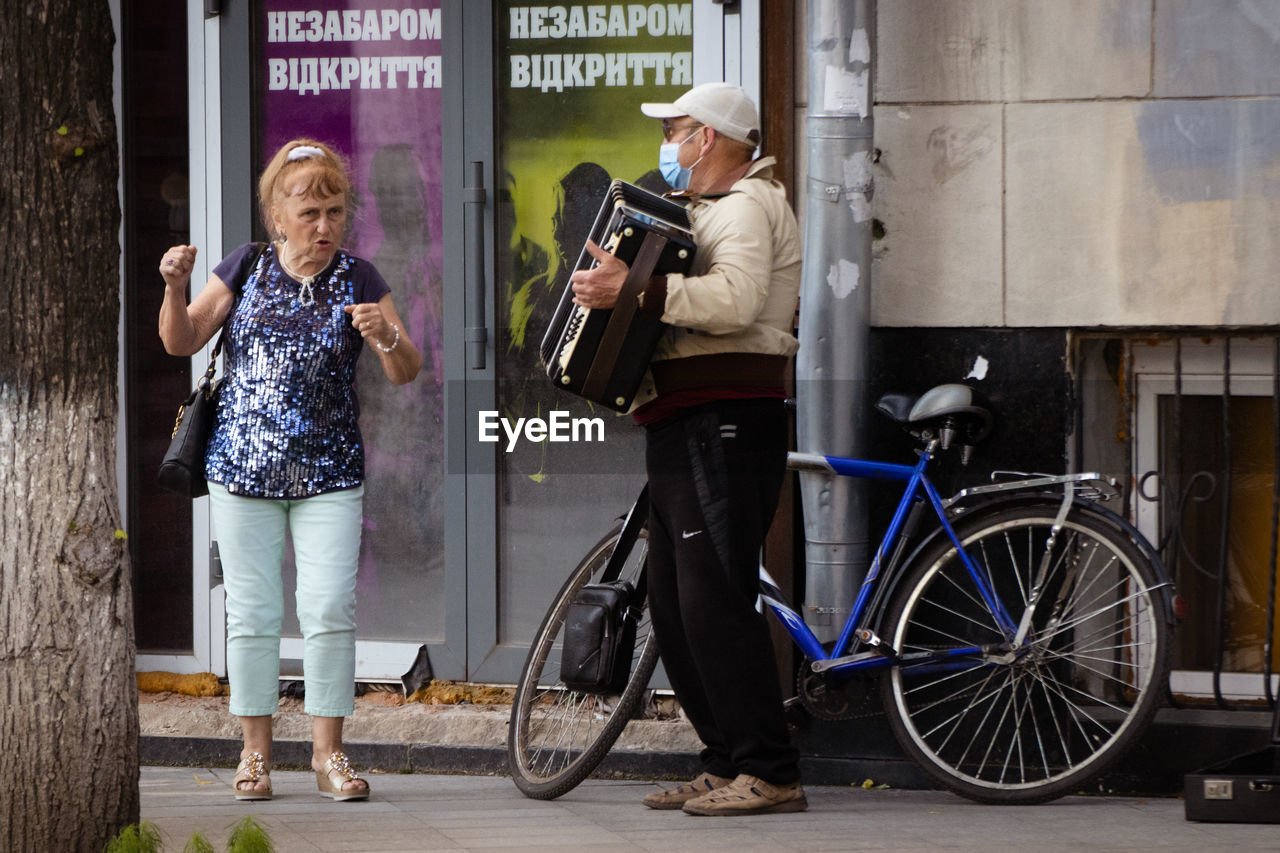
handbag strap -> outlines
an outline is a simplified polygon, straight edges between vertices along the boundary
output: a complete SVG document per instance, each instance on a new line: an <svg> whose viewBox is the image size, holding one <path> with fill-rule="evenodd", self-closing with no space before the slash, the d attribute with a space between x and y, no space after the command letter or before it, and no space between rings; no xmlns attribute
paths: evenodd
<svg viewBox="0 0 1280 853"><path fill-rule="evenodd" d="M227 326L234 311L234 305L221 325L218 337L212 352L210 362L204 374L203 379L197 382L197 388L204 388L207 394L212 387L213 380L216 373L217 360L222 349L226 333ZM247 266L251 268L255 267L266 249L268 244L264 242L257 242L253 253Z"/></svg>

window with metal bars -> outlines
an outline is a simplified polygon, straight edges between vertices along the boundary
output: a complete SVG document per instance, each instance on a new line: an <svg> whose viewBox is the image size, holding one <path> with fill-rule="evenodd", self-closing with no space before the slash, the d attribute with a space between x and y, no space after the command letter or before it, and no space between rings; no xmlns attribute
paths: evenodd
<svg viewBox="0 0 1280 853"><path fill-rule="evenodd" d="M1211 702L1219 706L1248 705L1276 699L1280 654L1276 648L1277 538L1280 516L1280 334L1270 332L1124 339L1122 408L1128 413L1129 452L1134 485L1133 508L1140 528L1157 545L1188 609L1179 631L1171 687L1175 700Z"/></svg>

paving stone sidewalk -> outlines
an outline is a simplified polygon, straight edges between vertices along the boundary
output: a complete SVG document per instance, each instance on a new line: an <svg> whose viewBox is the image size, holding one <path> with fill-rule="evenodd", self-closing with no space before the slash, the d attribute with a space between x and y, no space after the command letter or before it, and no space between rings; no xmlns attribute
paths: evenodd
<svg viewBox="0 0 1280 853"><path fill-rule="evenodd" d="M317 795L313 773L273 771L274 801L249 803L233 801L230 769L146 766L141 772L142 818L155 823L166 836L166 850L178 852L196 830L222 850L231 824L251 813L268 829L279 853L422 851L692 851L962 851L1146 851L1277 850L1277 827L1265 825L1192 823L1184 820L1183 803L1177 798L1068 797L1046 805L1015 807L981 806L943 792L808 786L809 811L802 814L724 818L705 818L646 809L639 802L657 783L589 780L558 800L547 802L525 799L507 777L487 775L371 774L373 796L369 802L334 803Z"/></svg>

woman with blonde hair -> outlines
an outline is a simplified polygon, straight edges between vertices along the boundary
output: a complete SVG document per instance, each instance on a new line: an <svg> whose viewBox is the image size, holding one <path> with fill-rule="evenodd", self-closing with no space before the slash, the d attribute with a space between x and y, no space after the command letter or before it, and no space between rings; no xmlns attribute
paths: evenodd
<svg viewBox="0 0 1280 853"><path fill-rule="evenodd" d="M224 331L225 370L206 456L206 473L226 592L228 675L231 689L230 710L241 722L243 747L234 785L235 799L270 799L272 716L277 708L283 597L281 569L286 529L292 538L297 573L296 610L304 642L305 709L313 718L313 764L320 793L336 800L367 799L370 786L352 770L342 745L343 721L354 709L355 585L362 521L364 455L354 383L356 362L365 344L372 347L389 382L402 385L415 379L422 359L404 329L385 281L372 264L341 249L350 218L352 187L348 166L332 148L313 139L286 142L266 167L259 182L260 211L272 243L242 245L224 257L190 305L185 294L195 262L196 246L170 247L159 266L166 288L159 319L160 335L169 354L189 356L201 350L220 328Z"/></svg>

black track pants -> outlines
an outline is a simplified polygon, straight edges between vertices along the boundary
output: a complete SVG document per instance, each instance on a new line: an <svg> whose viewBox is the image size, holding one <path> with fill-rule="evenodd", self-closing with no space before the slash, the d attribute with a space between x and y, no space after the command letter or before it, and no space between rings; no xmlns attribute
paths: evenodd
<svg viewBox="0 0 1280 853"><path fill-rule="evenodd" d="M721 777L752 774L777 785L799 780L798 757L784 721L773 647L764 617L755 610L760 548L775 510L785 467L786 441L785 413L780 399L750 399L703 404L648 429L646 461L650 490L649 549L649 590L652 623L662 659L678 699L706 747L701 756L705 770Z"/></svg>

